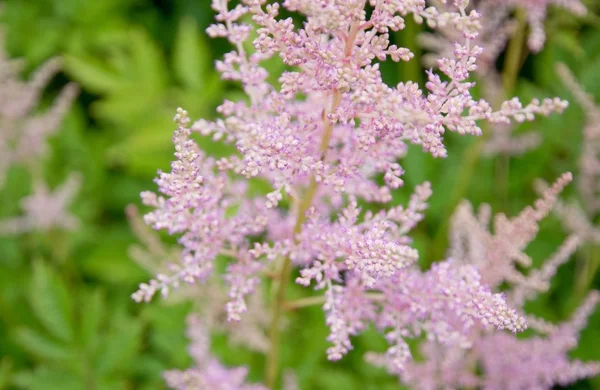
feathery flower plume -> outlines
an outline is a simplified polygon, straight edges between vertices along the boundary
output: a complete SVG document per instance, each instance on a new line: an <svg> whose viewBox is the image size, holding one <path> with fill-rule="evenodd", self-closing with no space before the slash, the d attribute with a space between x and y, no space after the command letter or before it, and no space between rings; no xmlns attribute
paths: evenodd
<svg viewBox="0 0 600 390"><path fill-rule="evenodd" d="M247 368L243 367L229 368L225 367L215 358L210 353L210 335L205 325L198 316L190 316L188 319L188 330L187 334L191 341L189 348L189 352L195 362L195 367L183 371L177 370L171 370L164 373L164 377L169 387L175 390L206 389L241 390L266 390L267 388L259 384L246 384Z"/></svg>
<svg viewBox="0 0 600 390"><path fill-rule="evenodd" d="M559 7L578 16L583 16L587 13L587 9L581 0L484 0L487 6L494 7L500 12L504 13L509 12L518 8L523 8L526 14L527 22L529 26L529 34L527 43L530 50L534 52L538 52L543 48L546 38L544 27L547 11L550 6L554 6Z"/></svg>
<svg viewBox="0 0 600 390"><path fill-rule="evenodd" d="M399 374L403 381L416 389L429 389L467 387L490 389L549 389L556 385L564 386L581 379L600 374L600 362L586 362L569 359L568 352L576 346L580 333L600 299L600 293L593 290L568 322L555 325L538 318L527 315L528 326L538 334L525 339L512 337L505 333L488 331L484 329L470 333L471 349L465 349L453 344L444 344L430 338L420 346L425 359L421 362L410 361ZM501 283L508 283L509 287L505 292L511 305L522 313L524 302L549 289L550 281L559 266L569 259L579 245L579 237L570 236L558 250L541 268L532 270L525 276L515 266L528 266L532 261L522 252L525 247L536 235L539 222L557 202L557 195L571 178L571 174L564 174L550 187L545 189L541 198L534 205L523 210L517 217L509 219L502 214L496 216L494 235L487 230L491 215L489 207L482 207L478 215L474 215L469 203L463 203L453 217L450 253L461 262L477 266L483 279L494 289L498 289Z"/></svg>
<svg viewBox="0 0 600 390"><path fill-rule="evenodd" d="M510 16L512 9L518 6L523 6L530 10L529 5L543 5L538 1L529 2L505 0L485 0L477 3L477 11L480 15L481 30L474 43L483 48L483 52L478 59L478 67L475 73L478 77L483 97L494 107L499 106L506 95L503 84L503 78L496 68L496 64L500 55L513 35L518 33L519 22ZM530 131L526 133L514 135L516 124L503 124L489 125L489 136L483 147L483 154L489 156L503 155L508 156L519 156L539 146L541 142L541 133L537 131ZM435 67L439 56L447 56L451 48L451 43L457 40L459 33L448 25L443 28L438 28L433 32L426 32L419 35L419 43L430 52L423 56L424 66ZM438 6L448 9L448 5L439 4ZM562 0L560 4L566 4Z"/></svg>
<svg viewBox="0 0 600 390"><path fill-rule="evenodd" d="M585 211L590 215L595 215L600 209L600 107L594 101L592 96L584 91L567 67L563 64L558 64L556 68L558 74L574 96L577 102L583 109L585 113L586 123L583 132L583 138L582 151L579 162L580 173L578 176L577 189L581 196Z"/></svg>
<svg viewBox="0 0 600 390"><path fill-rule="evenodd" d="M77 87L73 84L67 85L59 94L49 109L40 114L32 113L45 87L60 68L60 61L56 59L49 60L36 71L28 82L20 80L19 74L22 69L22 63L18 60L9 59L4 50L3 37L0 33L0 191L5 184L6 176L12 165L23 165L34 173L33 193L20 201L25 215L0 220L0 235L9 235L20 234L32 231L46 231L56 228L72 230L78 226L79 221L66 210L78 191L81 183L81 175L73 172L68 179L51 193L47 185L38 174L40 164L47 151L46 140L57 131L60 123L77 94Z"/></svg>
<svg viewBox="0 0 600 390"><path fill-rule="evenodd" d="M270 346L270 342L266 335L266 330L269 324L270 311L266 306L264 296L259 288L248 300L246 312L242 321L227 321L226 305L230 298L224 285L213 276L204 285L186 285L176 291L170 298L169 302L176 302L184 300L193 300L198 307L202 314L203 323L207 331L214 333L226 333L229 341L232 345L243 346L253 351L266 352ZM172 265L176 263L179 255L179 250L174 246L167 246L162 242L158 233L145 225L136 206L128 205L126 209L126 214L131 228L140 243L131 246L129 251L130 257L149 272L154 273L168 272Z"/></svg>
<svg viewBox="0 0 600 390"><path fill-rule="evenodd" d="M24 215L0 220L0 234L12 235L25 233L32 231L48 231L54 228L58 228L68 230L75 230L79 225L79 220L66 210L76 195L81 185L81 175L78 173L71 173L67 180L58 187L52 193L45 183L41 181L34 182L34 193L20 200L24 211Z"/></svg>
<svg viewBox="0 0 600 390"><path fill-rule="evenodd" d="M503 102L495 112L486 101L472 98L470 77L483 50L476 42L481 26L476 10L467 12L468 0L455 0L448 9L425 6L425 1L369 0L372 12L366 13L367 0L291 0L270 4L263 0L246 0L229 10L227 0L213 0L217 23L206 29L211 37L228 39L235 49L215 64L223 79L240 82L247 99L237 102L227 100L217 109L221 119L191 123L186 111L180 108L176 113L175 158L169 173L160 172L156 180L160 194L143 192L142 201L154 209L144 217L147 224L177 236L182 249L180 261L132 294L136 301L149 301L159 290L164 297L182 284L205 283L212 275L217 257L229 259L223 279L229 289L226 307L229 321L240 321L247 310L247 297L257 290L262 276L275 275L272 334L279 334L279 315L285 303L285 289L293 267L301 268L296 283L324 291L320 298L330 332L328 358L336 361L352 348L350 339L373 321L385 334L391 345L386 355L398 372L411 354L404 339L425 332L430 338L468 348L471 332L483 328L507 329L517 333L525 328L525 319L508 306L503 295L491 292L475 265L458 263L462 259L448 260L423 273L415 265L418 255L407 235L422 218L432 189L428 182L417 187L407 206L390 206L377 213L361 211L361 201L385 204L392 202L391 192L402 186L404 169L397 161L405 155L409 143L419 145L424 151L442 159L448 153L443 141L447 132L480 135L479 120L507 125L565 109L567 103L557 98L523 104L516 98ZM437 71L429 70L424 90L412 82L389 86L383 82L377 61L409 61L413 56L409 50L389 43L389 32L403 29L407 14L433 28L454 28L458 33L449 53L437 59ZM236 145L237 154L217 160L206 155L192 139L195 133ZM261 62L276 55L287 67L274 82ZM270 183L272 191L262 196L247 188L253 177ZM292 19L279 17L281 7L305 17L305 23L297 28ZM525 225L546 211L543 202L523 216ZM249 52L247 43L255 26L257 35Z"/></svg>
<svg viewBox="0 0 600 390"><path fill-rule="evenodd" d="M60 68L60 62L57 58L47 62L36 71L28 82L20 80L19 74L22 69L22 63L18 60L9 59L4 50L3 39L0 35L0 118L2 119L0 127L0 189L4 184L5 178L9 168L16 164L34 165L47 152L46 140L56 132L59 125L76 96L78 88L73 84L67 85L60 93L52 105L46 112L34 115L33 111L45 87Z"/></svg>

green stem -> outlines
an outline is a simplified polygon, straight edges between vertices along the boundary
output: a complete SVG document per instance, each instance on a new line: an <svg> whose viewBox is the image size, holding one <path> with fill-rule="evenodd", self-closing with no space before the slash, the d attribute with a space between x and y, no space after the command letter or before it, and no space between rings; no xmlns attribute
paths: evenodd
<svg viewBox="0 0 600 390"><path fill-rule="evenodd" d="M275 297L272 310L273 315L269 330L270 348L267 354L266 369L266 381L267 385L271 390L277 387L279 370L281 329L281 318L285 303L286 289L291 276L292 266L291 260L288 257L283 259L283 263L278 277L275 281ZM336 111L341 103L342 96L341 92L336 90L333 94L330 109L323 109L322 116L322 120L324 124L324 130L319 149L322 161L324 160L331 141L333 130L333 125L328 118L328 114ZM306 212L311 206L317 191L318 184L315 175L312 175L302 201L299 203L297 212L296 221L293 231L294 241L301 231L304 222L306 218ZM345 45L344 53L347 58L351 57L355 40L360 28L358 23L352 23L349 30Z"/></svg>
<svg viewBox="0 0 600 390"><path fill-rule="evenodd" d="M451 215L460 201L464 198L469 187L476 168L478 160L486 140L489 136L489 131L484 131L482 136L473 141L464 155L461 165L463 167L460 171L455 185L450 195L449 200L444 210L441 225L434 236L432 248L432 261L436 261L442 258L447 247L448 233Z"/></svg>
<svg viewBox="0 0 600 390"><path fill-rule="evenodd" d="M588 244L583 250L584 256L577 271L574 289L574 300L578 303L583 299L588 292L592 284L600 266L600 245L596 244Z"/></svg>
<svg viewBox="0 0 600 390"><path fill-rule="evenodd" d="M516 30L508 45L504 62L502 78L505 95L508 96L513 94L517 79L522 63L526 32L526 13L524 9L518 8L515 15L517 23Z"/></svg>
<svg viewBox="0 0 600 390"><path fill-rule="evenodd" d="M286 294L286 290L291 276L292 266L290 258L286 256L283 260L278 276L275 281L275 296L272 307L272 318L269 330L270 348L267 355L266 370L266 380L267 386L271 389L275 389L278 381L280 353L281 333L281 318L284 310ZM306 218L306 212L312 205L318 186L315 176L312 175L302 201L299 203L297 212L296 221L293 231L294 239L301 233L303 224ZM324 131L320 146L320 151L323 159L330 144L333 128L327 117L327 112L323 110ZM334 112L338 108L341 101L341 93L336 91L333 96L331 108L329 112Z"/></svg>
<svg viewBox="0 0 600 390"><path fill-rule="evenodd" d="M317 305L323 305L325 301L325 297L321 295L317 296L311 296L294 300L292 301L285 302L284 306L286 310L295 310L306 307Z"/></svg>
<svg viewBox="0 0 600 390"><path fill-rule="evenodd" d="M319 296L312 296L291 301L285 302L284 307L287 310L296 310L301 308L313 306L318 305L323 305L325 302L325 296L321 295ZM383 294L378 292L369 292L364 295L372 301L381 301L385 298Z"/></svg>
<svg viewBox="0 0 600 390"><path fill-rule="evenodd" d="M526 13L524 9L518 8L515 16L517 21L517 25L515 33L508 46L504 63L502 78L505 99L514 94L518 75L523 63L525 46L527 20L526 19ZM496 211L506 211L509 196L510 156L502 153L496 161L495 193L497 198L496 207Z"/></svg>
<svg viewBox="0 0 600 390"><path fill-rule="evenodd" d="M506 212L508 207L509 191L510 165L510 156L506 154L502 154L495 160L495 169L496 173L495 178L495 189L494 191L496 199L496 212Z"/></svg>
<svg viewBox="0 0 600 390"><path fill-rule="evenodd" d="M412 81L421 85L422 79L421 58L421 51L420 47L417 43L417 38L422 29L421 25L416 23L413 18L405 18L405 28L396 32L397 45L401 47L406 47L414 54L414 58L410 61L399 61L397 66L399 79L401 81Z"/></svg>
<svg viewBox="0 0 600 390"><path fill-rule="evenodd" d="M280 350L280 338L281 328L280 324L283 307L285 300L285 294L288 282L291 275L291 262L289 258L285 258L280 271L278 280L273 282L278 284L272 311L272 318L269 331L270 347L267 357L266 370L266 380L267 386L271 389L275 389L277 384L277 380L279 368Z"/></svg>

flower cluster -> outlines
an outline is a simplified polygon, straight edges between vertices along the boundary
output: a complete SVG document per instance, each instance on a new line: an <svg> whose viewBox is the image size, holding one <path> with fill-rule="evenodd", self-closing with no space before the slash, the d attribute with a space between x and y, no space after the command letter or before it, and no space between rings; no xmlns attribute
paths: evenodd
<svg viewBox="0 0 600 390"><path fill-rule="evenodd" d="M61 186L51 193L40 172L41 164L47 152L46 140L55 133L61 121L77 94L77 87L72 84L67 85L60 93L50 108L43 113L37 114L33 112L45 87L60 68L60 61L56 59L50 60L39 68L28 82L20 80L19 74L22 69L22 62L8 58L2 47L0 50L0 190L4 185L9 169L15 165L25 166L34 176L34 193L21 201L24 215L0 221L0 234L18 234L34 230L46 231L52 228L73 229L78 225L77 219L65 210L79 189L81 179L78 173L73 173Z"/></svg>
<svg viewBox="0 0 600 390"><path fill-rule="evenodd" d="M266 352L271 344L266 335L266 330L269 324L270 312L260 288L248 299L244 316L244 321L228 321L226 306L230 298L223 283L214 276L203 284L197 285L186 284L170 296L169 302L174 303L183 300L193 300L200 311L202 316L202 325L207 332L218 333L225 333L231 345L242 346L254 351ZM159 234L145 225L136 206L130 204L126 209L128 221L139 243L131 246L129 252L130 257L151 274L168 272L171 264L177 261L179 250L174 246L168 246L161 241Z"/></svg>
<svg viewBox="0 0 600 390"><path fill-rule="evenodd" d="M164 377L169 387L178 390L201 389L246 390L266 390L267 388L261 385L255 384L246 384L247 369L245 367L227 368L210 354L210 335L202 321L198 316L190 316L188 319L188 336L191 342L189 348L189 352L195 362L195 367L184 371L175 370L171 370L164 373Z"/></svg>
<svg viewBox="0 0 600 390"><path fill-rule="evenodd" d="M519 22L510 16L511 8L502 2L494 1L482 1L477 6L477 10L482 27L475 41L477 45L483 48L483 52L479 57L475 73L480 84L482 96L489 102L492 107L500 107L504 99L512 86L506 85L505 73L512 70L502 69L503 75L495 68L500 56L505 50L505 57L510 55L505 49L508 41L516 34L521 34ZM492 123L489 127L489 132L482 149L483 154L489 157L498 155L511 156L518 156L540 145L542 137L541 132L531 131L523 134L515 135L514 131L519 123ZM459 33L454 29L447 26L443 28L439 28L432 32L425 32L419 35L419 43L430 52L423 56L424 66L435 67L439 56L446 56L450 54L452 43L459 39ZM566 101L563 106L557 108L559 112L566 108ZM516 122L523 122L526 118L522 116ZM507 62L505 58L505 67Z"/></svg>
<svg viewBox="0 0 600 390"><path fill-rule="evenodd" d="M71 173L65 182L51 192L45 183L39 180L34 184L34 193L20 200L24 211L24 215L4 219L0 221L0 234L19 234L35 230L44 231L48 231L54 228L58 228L68 230L73 230L79 226L79 220L73 215L66 210L76 195L81 183L81 176L77 173Z"/></svg>
<svg viewBox="0 0 600 390"><path fill-rule="evenodd" d="M600 209L600 107L594 101L592 96L585 92L575 79L567 67L563 64L559 64L557 67L558 74L572 93L576 100L585 112L586 123L583 132L582 151L579 162L579 172L577 186L585 211L588 215L594 216Z"/></svg>
<svg viewBox="0 0 600 390"><path fill-rule="evenodd" d="M215 65L223 79L240 82L247 99L240 101L225 100L217 109L221 119L191 123L186 111L180 108L175 117L178 126L173 138L176 151L170 173L160 172L156 180L160 194L144 192L141 200L154 209L144 217L147 224L177 235L182 249L179 259L132 295L136 301L149 301L157 291L165 295L182 283L206 282L214 271L217 257L228 259L223 280L228 287L227 319L237 322L247 310L246 297L257 290L262 276L275 278L274 334L278 332L278 314L285 299L285 286L294 266L300 268L296 283L324 291L321 300L330 332L328 359L339 359L353 347L349 338L373 323L385 333L390 345L384 360L396 372L402 371L411 353L404 339L425 334L431 339L463 348L471 346L471 333L490 328L517 332L526 328L525 318L509 307L504 296L491 291L477 264L466 264L459 258L445 260L424 273L416 265L418 254L407 235L423 217L432 190L428 182L417 187L407 206L390 205L393 191L402 186L403 167L398 163L410 144L419 145L424 151L442 159L447 153L443 140L448 132L481 135L480 120L501 124L523 121L564 109L567 103L559 99L534 100L525 106L516 98L501 103L495 111L487 101L472 98L470 77L483 50L477 44L480 14L473 10L467 13L468 1L456 0L450 8L427 7L424 1L370 0L371 12L366 13L367 0L285 0L281 6L306 18L301 28L290 18L280 18L280 4L257 0L245 0L230 10L227 0L213 0L217 23L207 29L209 36L226 38L236 48ZM451 51L437 60L437 71L429 70L424 90L412 82L389 86L382 80L378 61L409 61L413 55L409 50L390 43L390 31L402 30L408 14L434 28L451 28L458 32ZM235 145L238 153L218 160L207 155L194 141L195 133ZM277 55L286 66L275 82L261 62ZM258 180L269 183L271 190L259 195L253 185ZM547 207L539 205L522 218L535 220ZM501 223L519 249L524 238ZM364 202L379 204L380 212L362 211ZM246 23L250 18L257 28L250 53L248 44L253 26ZM548 194L549 199L559 191L558 187Z"/></svg>
<svg viewBox="0 0 600 390"><path fill-rule="evenodd" d="M454 388L463 386L490 389L546 389L556 385L567 385L583 378L592 377L600 373L600 362L586 362L569 359L568 352L576 346L579 334L600 298L600 294L594 290L587 298L570 320L558 325L551 324L539 318L527 315L529 328L535 331L536 335L525 339L512 337L505 333L482 330L470 334L471 349L461 349L454 345L443 344L429 338L421 347L425 360L421 362L409 362L400 374L401 380L418 389ZM570 173L560 177L553 186L546 188L541 199L532 207L527 207L516 217L509 219L502 214L496 215L493 234L487 230L491 215L489 207L483 206L475 216L469 203L463 203L453 217L450 254L465 264L476 265L484 281L496 291L503 285L510 285L509 289L504 291L511 305L522 312L525 301L549 289L551 279L560 265L567 261L579 246L579 239L574 235L568 238L551 258L546 261L540 269L533 269L526 276L517 268L530 266L531 260L522 250L535 236L538 230L538 222L549 213L557 201L557 195L571 178ZM481 375L476 375L475 367L481 367Z"/></svg>
<svg viewBox="0 0 600 390"><path fill-rule="evenodd" d="M551 211L557 201L557 196L572 179L572 175L568 173L563 175L555 182L553 186L547 189L533 207L527 207L519 213L516 217L509 219L503 214L497 214L494 219L494 234L490 233L487 228L490 222L491 214L489 206L482 206L477 217L473 216L471 205L465 202L459 206L452 220L450 257L459 259L463 262L476 265L486 284L494 288L504 282L524 284L522 275L517 266L530 266L532 261L524 251L526 247L537 235L539 222ZM562 256L566 261L571 253L567 252ZM577 248L573 245L569 245L572 250ZM556 266L561 265L558 261Z"/></svg>
<svg viewBox="0 0 600 390"><path fill-rule="evenodd" d="M587 10L584 4L581 0L527 0L523 1L517 0L484 0L487 6L493 8L495 13L499 15L505 15L519 8L524 10L526 19L530 29L527 43L530 50L538 52L543 48L546 38L544 24L549 6L557 6L578 16L582 16L586 14Z"/></svg>

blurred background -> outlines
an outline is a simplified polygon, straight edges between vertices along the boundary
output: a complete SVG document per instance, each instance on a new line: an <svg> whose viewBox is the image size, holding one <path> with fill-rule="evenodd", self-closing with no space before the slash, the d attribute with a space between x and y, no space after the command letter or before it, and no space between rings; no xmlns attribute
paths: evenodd
<svg viewBox="0 0 600 390"><path fill-rule="evenodd" d="M135 244L139 242L128 223L125 211L128 204L140 205L139 192L156 188L152 181L158 169L168 169L172 154L173 116L177 107L185 107L193 118L214 118L215 108L225 96L235 100L237 85L221 82L213 67L214 60L231 49L224 40L209 40L204 33L213 16L209 0L5 0L0 14L0 25L7 57L21 58L19 77L28 81L49 58L61 57L60 71L52 77L32 112L46 112L66 85L74 81L80 91L48 139L49 148L32 170L28 164L10 164L0 191L0 222L24 215L23 202L41 179L51 189L62 189L73 171L81 174L74 179L79 188L64 207L80 222L68 229L33 226L18 233L0 232L0 389L163 389L161 373L168 368L187 368L191 362L186 350L185 316L195 308L193 298L136 305L129 296L151 273L136 260ZM582 87L600 104L600 2L589 0L589 15L579 19L559 9L551 9L546 24L547 44L539 54L525 56L514 90L525 101L535 97L559 96L573 102L563 115L555 115L516 127L516 133L539 132L540 146L517 156L489 156L480 152L480 141L472 137L447 136L449 158L440 161L412 148L404 162L406 187L395 192L395 201L405 201L415 185L430 179L434 193L426 218L413 235L424 267L442 258L447 244L448 220L460 199L467 198L475 205L490 203L495 211L514 215L537 197L532 185L537 177L550 182L567 170L577 175L588 111L573 100L573 91L556 72L555 64L564 62ZM327 362L325 354L327 332L321 308L306 309L292 316L290 326L295 341L283 346L283 366L294 369L303 389L399 389L397 380L363 362L364 350L381 350L386 342L373 330L356 339L355 350L337 364ZM548 293L531 302L526 309L551 321L565 320L591 288L600 288L598 244L587 244L557 274ZM423 83L422 51L415 42L423 27L409 22L406 30L393 37L397 44L410 48L417 57L407 64L385 63L382 69L388 83L411 80ZM568 235L558 219L552 216L543 221L541 232L527 250L538 266ZM263 356L230 344L217 333L212 343L215 351L227 365L250 364L252 380L262 378ZM596 311L573 357L600 360L600 311ZM600 379L578 382L572 389L600 389ZM202 142L209 153L217 155L228 151L223 145ZM563 192L563 198L579 202L576 185Z"/></svg>

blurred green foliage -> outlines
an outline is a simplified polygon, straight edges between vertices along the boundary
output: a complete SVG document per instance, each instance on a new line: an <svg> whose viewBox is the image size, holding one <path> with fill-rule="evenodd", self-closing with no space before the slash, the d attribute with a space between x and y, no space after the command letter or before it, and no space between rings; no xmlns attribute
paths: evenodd
<svg viewBox="0 0 600 390"><path fill-rule="evenodd" d="M0 238L0 389L164 389L160 373L169 368L189 366L184 331L186 314L192 309L192 303L135 305L128 297L149 275L128 257L127 249L135 240L122 213L128 203L138 203L139 191L155 188L151 181L158 168L167 169L172 155L172 117L177 106L185 107L193 118L211 117L224 95L235 94L235 87L220 81L211 64L228 48L224 41L208 41L203 31L211 21L209 0L6 0L2 16L7 48L12 55L24 58L29 71L52 56L64 57L64 72L49 89L49 96L68 80L78 82L83 92L51 142L53 151L45 166L48 182L58 184L72 169L84 173L84 187L74 207L84 227L71 235L55 231L46 235L32 234L16 239ZM304 389L398 389L397 380L362 362L363 351L384 349L385 341L372 330L356 340L356 350L338 364L325 361L326 329L321 309L312 308L290 315L289 341L283 348L284 366L295 369ZM548 45L543 52L525 61L516 93L523 98L571 95L554 72L553 63L565 62L589 92L600 102L600 30L597 16L591 15L582 22L556 12L549 27ZM522 125L519 131L538 129L544 136L542 147L510 161L507 211L511 216L536 198L531 185L538 176L550 181L568 169L576 173L585 113L575 103L563 114ZM445 246L444 221L452 212L452 196L456 191L456 180L464 166L465 153L476 140L451 134L447 138L449 158L437 161L413 146L404 162L406 187L396 192L395 201L404 202L415 185L429 179L435 191L426 220L413 235L424 265L439 259L440 242ZM582 298L572 296L575 270L585 255L580 252L575 260L561 268L548 293L530 304L528 309L551 320L565 319ZM487 202L497 205L494 160L480 159L461 196L476 204ZM19 199L29 191L29 181L23 171L12 169L7 186L0 193L0 218L17 213ZM544 221L539 237L528 249L538 265L566 236L557 220L551 217ZM260 380L264 357L229 347L225 338L215 337L214 349L228 364L251 364L251 379ZM593 316L575 356L600 360L600 312ZM422 71L415 63L383 66L386 79L392 83L413 78ZM395 37L408 46L420 28L410 24L407 34ZM203 141L209 153L219 153L223 146ZM579 383L574 388L600 386L599 380ZM295 285L290 294L301 297L307 292ZM600 289L600 280L597 276L592 286ZM564 196L573 197L573 187Z"/></svg>

